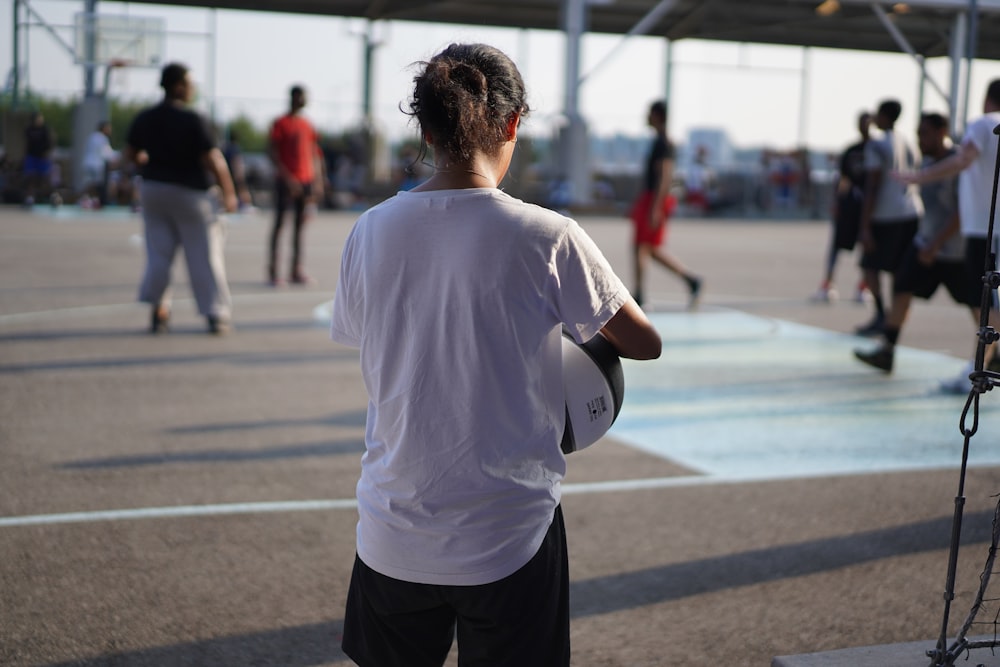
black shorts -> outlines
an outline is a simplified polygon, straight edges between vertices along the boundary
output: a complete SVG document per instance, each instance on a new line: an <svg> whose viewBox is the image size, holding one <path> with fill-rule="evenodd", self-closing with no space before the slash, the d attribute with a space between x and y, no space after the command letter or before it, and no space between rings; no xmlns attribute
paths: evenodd
<svg viewBox="0 0 1000 667"><path fill-rule="evenodd" d="M430 585L400 581L375 572L356 557L348 594L342 645L344 652L361 667L442 667L457 633L460 664L479 667L568 667L570 663L569 612L569 581L565 529L561 509L557 506L551 525L539 550L529 562L512 575L493 583L475 586Z"/></svg>
<svg viewBox="0 0 1000 667"><path fill-rule="evenodd" d="M915 244L911 244L894 276L893 287L894 293L911 293L918 298L929 299L942 283L956 302L965 305L968 291L968 284L965 264L962 260L944 261L936 261L930 265L923 264L918 260L919 249Z"/></svg>
<svg viewBox="0 0 1000 667"><path fill-rule="evenodd" d="M965 241L965 255L966 289L964 302L973 308L980 309L982 301L983 279L986 268L987 254L989 247L987 239L967 237ZM997 307L997 294L994 290L990 298L993 309Z"/></svg>
<svg viewBox="0 0 1000 667"><path fill-rule="evenodd" d="M917 229L918 218L913 218L902 221L885 224L873 224L871 228L875 244L874 250L863 254L860 261L860 266L864 269L884 271L895 273L900 264L905 253L911 245Z"/></svg>

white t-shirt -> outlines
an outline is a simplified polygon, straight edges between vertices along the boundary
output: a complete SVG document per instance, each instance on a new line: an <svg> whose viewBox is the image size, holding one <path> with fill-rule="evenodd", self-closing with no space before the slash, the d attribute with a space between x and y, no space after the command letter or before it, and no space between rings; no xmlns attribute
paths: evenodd
<svg viewBox="0 0 1000 667"><path fill-rule="evenodd" d="M865 167L868 171L878 170L882 174L872 213L872 224L894 223L916 218L922 215L923 207L917 185L905 185L892 176L893 172L912 172L917 166L916 153L895 131L887 130L881 139L871 139L865 143L864 153Z"/></svg>
<svg viewBox="0 0 1000 667"><path fill-rule="evenodd" d="M103 171L105 167L105 163L114 157L114 151L110 144L109 138L103 133L99 131L95 131L88 138L84 152L83 165L85 168L96 171L98 170Z"/></svg>
<svg viewBox="0 0 1000 667"><path fill-rule="evenodd" d="M559 500L565 460L559 446L566 411L561 375L561 326L567 325L579 342L591 338L626 303L627 291L595 244L574 220L515 199L495 188L401 193L362 214L345 243L330 332L335 341L360 348L362 373L369 396L365 450L357 492L360 518L357 529L358 556L373 570L400 580L427 584L480 585L507 577L529 561L540 546Z"/></svg>
<svg viewBox="0 0 1000 667"><path fill-rule="evenodd" d="M991 112L969 123L962 141L963 145L971 142L979 152L978 158L959 174L959 207L961 223L961 232L964 237L985 238L988 231L990 210L993 193L994 172L997 155L998 137L992 131L1000 122L1000 112Z"/></svg>

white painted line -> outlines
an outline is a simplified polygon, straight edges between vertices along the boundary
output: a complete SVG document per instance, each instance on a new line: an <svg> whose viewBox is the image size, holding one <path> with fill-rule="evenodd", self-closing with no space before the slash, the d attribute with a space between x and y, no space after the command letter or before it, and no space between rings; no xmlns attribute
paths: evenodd
<svg viewBox="0 0 1000 667"><path fill-rule="evenodd" d="M138 302L68 307L54 309L5 314L0 314L0 325L15 324L67 316L89 316L149 307ZM268 288L267 292L238 295L233 297L234 303L246 305L250 304L267 303L272 301L307 300L314 301L317 295L303 292L298 294L286 292L276 293ZM193 299L189 297L180 297L173 299L174 305L192 303Z"/></svg>
<svg viewBox="0 0 1000 667"><path fill-rule="evenodd" d="M208 505L144 508L25 516L19 517L0 517L0 528L8 527L146 519L196 517L284 512L321 511L357 508L357 503L355 499L241 503Z"/></svg>
<svg viewBox="0 0 1000 667"><path fill-rule="evenodd" d="M71 513L34 515L15 517L0 517L0 528L145 519L160 519L291 512L352 510L357 508L357 500L352 499L258 502L167 507L158 507ZM861 474L880 474L886 471L872 471L868 473L853 472L775 475L767 479L751 476L689 476L650 478L569 484L562 485L562 495L576 495L715 485L738 484L813 478L847 476L857 476ZM948 468L914 466L910 471L947 469Z"/></svg>

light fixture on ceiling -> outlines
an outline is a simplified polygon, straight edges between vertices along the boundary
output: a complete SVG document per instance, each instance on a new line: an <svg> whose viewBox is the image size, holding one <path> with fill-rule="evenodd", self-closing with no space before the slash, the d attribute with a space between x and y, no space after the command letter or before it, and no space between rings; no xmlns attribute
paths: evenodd
<svg viewBox="0 0 1000 667"><path fill-rule="evenodd" d="M911 8L909 4L905 2L898 2L893 4L892 9L894 13L899 14L905 14L909 12Z"/></svg>
<svg viewBox="0 0 1000 667"><path fill-rule="evenodd" d="M815 8L816 15L817 14L824 17L833 15L840 10L841 6L839 0L825 0Z"/></svg>

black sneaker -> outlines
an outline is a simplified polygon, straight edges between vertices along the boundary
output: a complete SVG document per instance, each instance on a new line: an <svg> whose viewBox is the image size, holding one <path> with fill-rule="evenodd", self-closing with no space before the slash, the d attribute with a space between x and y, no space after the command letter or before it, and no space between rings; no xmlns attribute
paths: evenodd
<svg viewBox="0 0 1000 667"><path fill-rule="evenodd" d="M869 365L879 369L887 373L891 373L894 361L894 349L886 345L883 345L870 351L855 350L854 354L857 359Z"/></svg>
<svg viewBox="0 0 1000 667"><path fill-rule="evenodd" d="M858 326L855 330L856 335L870 337L880 336L884 330L885 320L883 316L876 315L868 324Z"/></svg>
<svg viewBox="0 0 1000 667"><path fill-rule="evenodd" d="M207 325L209 333L216 336L224 336L229 334L231 330L231 325L228 319L223 318L213 315L209 315L207 318Z"/></svg>
<svg viewBox="0 0 1000 667"><path fill-rule="evenodd" d="M688 310L694 310L698 307L700 300L702 285L702 278L692 278L689 282L689 293Z"/></svg>
<svg viewBox="0 0 1000 667"><path fill-rule="evenodd" d="M169 332L169 325L170 311L164 307L160 306L154 306L151 312L150 333L155 335Z"/></svg>

